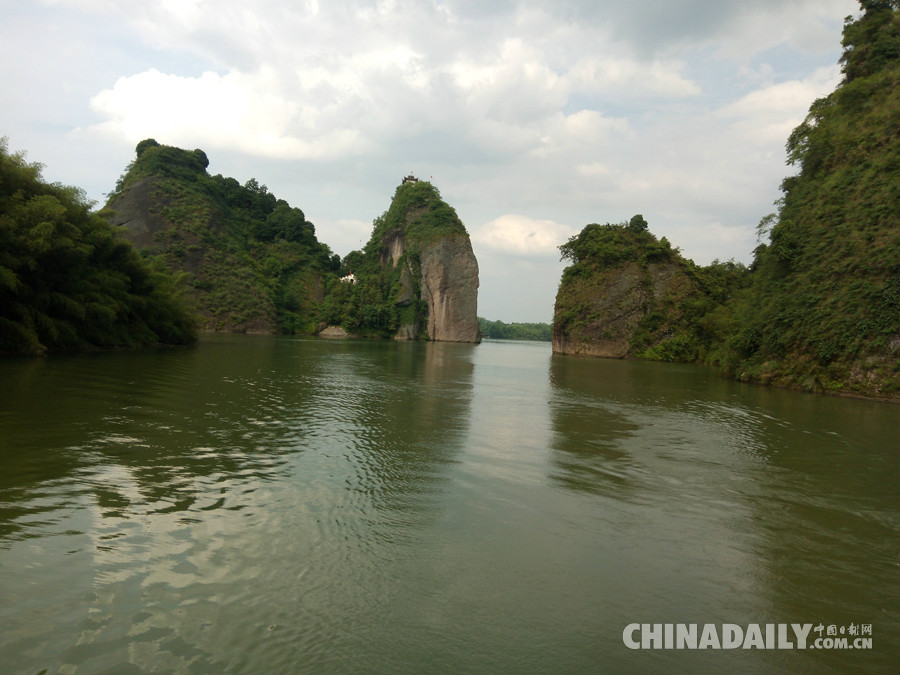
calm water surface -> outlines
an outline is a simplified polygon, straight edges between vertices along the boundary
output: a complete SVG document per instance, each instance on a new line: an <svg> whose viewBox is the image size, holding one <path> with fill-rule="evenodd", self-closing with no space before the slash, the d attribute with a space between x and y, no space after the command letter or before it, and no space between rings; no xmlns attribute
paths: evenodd
<svg viewBox="0 0 900 675"><path fill-rule="evenodd" d="M480 346L222 336L189 349L0 360L0 671L7 673L847 673L896 673L900 667L900 409L894 405L802 395L729 382L700 367L553 357L548 344L486 342ZM872 625L872 650L630 650L623 644L622 630L631 623Z"/></svg>

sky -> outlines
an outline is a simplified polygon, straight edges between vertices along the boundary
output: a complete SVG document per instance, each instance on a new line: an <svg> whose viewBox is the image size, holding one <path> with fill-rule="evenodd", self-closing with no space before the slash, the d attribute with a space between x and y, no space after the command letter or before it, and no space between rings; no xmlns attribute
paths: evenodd
<svg viewBox="0 0 900 675"><path fill-rule="evenodd" d="M654 235L663 236L698 264L729 260L750 263L759 220L776 209L780 182L794 170L785 164L784 142L815 99L830 93L839 82L843 17L860 14L856 0L530 0L0 0L0 131L10 149L44 165L44 179L80 187L100 207L144 139L208 153L209 173L256 181L304 212L320 239L342 257L368 241L374 219L386 211L397 186L408 173L433 183L467 226L480 269L478 316L509 322L550 322L562 268L557 247L590 223L618 223L642 213Z"/></svg>

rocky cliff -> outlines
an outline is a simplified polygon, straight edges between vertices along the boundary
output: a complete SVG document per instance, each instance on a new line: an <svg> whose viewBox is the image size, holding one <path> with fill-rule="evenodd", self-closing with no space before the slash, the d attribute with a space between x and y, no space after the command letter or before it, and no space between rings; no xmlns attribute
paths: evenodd
<svg viewBox="0 0 900 675"><path fill-rule="evenodd" d="M138 144L135 158L120 180L105 209L105 214L141 252L161 258L169 268L180 275L196 310L202 328L246 332L313 332L329 278L334 278L340 262L324 244L317 242L312 224L307 222L302 212L274 196L252 179L242 186L235 179L207 174L208 159L201 150L189 151L159 144L151 138Z"/></svg>
<svg viewBox="0 0 900 675"><path fill-rule="evenodd" d="M740 285L745 269L732 263L718 263L702 269L682 257L663 237L660 241L648 231L646 222L638 214L627 224L589 225L560 248L564 258L573 262L563 273L555 304L552 344L554 353L614 358L641 358L672 361L701 361L708 346L706 316L724 301Z"/></svg>
<svg viewBox="0 0 900 675"><path fill-rule="evenodd" d="M421 299L427 304L427 334L431 340L461 342L480 342L477 318L478 267L468 236L448 235L423 244L420 252L421 268Z"/></svg>
<svg viewBox="0 0 900 675"><path fill-rule="evenodd" d="M404 340L428 339L433 341L480 342L477 316L478 266L467 231L454 210L442 200L437 189L426 181L406 180L397 189L388 211L375 220L371 238L363 251L350 253L344 260L344 273L353 272L358 281L350 288L337 288L331 299L332 307L344 309L333 314L332 323L340 323L351 333L361 335L379 335Z"/></svg>
<svg viewBox="0 0 900 675"><path fill-rule="evenodd" d="M670 337L672 327L677 324L682 315L679 307L683 299L696 291L694 283L677 263L668 261L643 265L629 261L603 269L590 276L575 277L560 286L556 302L552 347L554 353L613 358L633 357ZM637 340L649 323L657 324L651 327L657 339Z"/></svg>

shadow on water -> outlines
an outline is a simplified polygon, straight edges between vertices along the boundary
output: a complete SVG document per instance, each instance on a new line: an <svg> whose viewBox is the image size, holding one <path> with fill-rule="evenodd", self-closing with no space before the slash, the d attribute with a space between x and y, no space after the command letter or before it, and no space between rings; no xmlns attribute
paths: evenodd
<svg viewBox="0 0 900 675"><path fill-rule="evenodd" d="M269 479L283 469L288 448L279 442L276 431L259 423L271 403L265 390L273 384L263 373L275 370L273 343L261 341L234 359L214 344L196 348L58 356L26 362L2 364L4 380L13 384L1 401L0 445L4 467L0 484L5 503L21 503L26 495L63 482L74 482L70 497L87 490L93 494L103 515L123 516L129 507L152 513L210 508L227 491L215 489L215 483L250 478ZM3 532L28 529L6 508L2 517ZM302 387L293 387L288 396L303 399Z"/></svg>
<svg viewBox="0 0 900 675"><path fill-rule="evenodd" d="M376 506L396 505L402 500L430 490L425 484L433 479L441 464L452 460L465 434L472 384L471 346L442 343L364 343L350 341L329 345L327 358L319 356L319 370L322 386L315 396L314 408L320 429L311 429L314 438L319 430L328 437L323 441L330 451L342 453L353 468L345 478L347 489L369 495Z"/></svg>
<svg viewBox="0 0 900 675"><path fill-rule="evenodd" d="M592 379L576 364L554 358L551 364L551 379L553 389L549 402L554 432L551 443L554 470L549 477L566 488L585 492L624 498L636 479L633 473L635 466L629 453L622 448L619 442L633 434L638 427L625 416L614 411L608 404L592 395L589 385Z"/></svg>
<svg viewBox="0 0 900 675"><path fill-rule="evenodd" d="M842 650L818 654L812 662L817 673L884 672L895 666L900 647L900 488L900 415L895 405L764 390L751 386L741 391L740 402L750 418L766 463L765 481L741 495L754 507L756 524L767 535L758 556L765 561L766 584L770 592L770 614L782 617L803 617L817 625L836 627L836 637L851 637L841 629L872 625L873 650Z"/></svg>
<svg viewBox="0 0 900 675"><path fill-rule="evenodd" d="M432 463L449 461L463 434L473 367L465 345L305 341L249 336L208 336L198 348L60 356L0 362L4 385L0 406L0 493L6 506L0 510L0 535L26 534L27 526L14 505L45 483L75 482L90 489L104 515L121 516L138 502L148 511L185 512L229 507L238 481L271 480L293 470L292 457L300 453L343 454L354 469L345 477L347 490L368 494L375 503L411 495L432 472Z"/></svg>

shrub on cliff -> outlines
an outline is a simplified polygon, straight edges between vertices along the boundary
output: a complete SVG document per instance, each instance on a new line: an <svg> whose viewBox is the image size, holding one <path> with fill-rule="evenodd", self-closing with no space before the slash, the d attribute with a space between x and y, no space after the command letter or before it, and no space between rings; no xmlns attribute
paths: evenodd
<svg viewBox="0 0 900 675"><path fill-rule="evenodd" d="M778 212L762 220L759 232L770 240L756 249L752 287L730 307L733 329L716 358L730 373L740 378L781 383L813 390L845 390L894 395L900 390L900 251L900 87L900 10L897 1L863 0L863 15L845 20L843 65L844 79L833 93L813 103L805 120L792 132L787 143L788 163L798 167L799 173L784 180Z"/></svg>
<svg viewBox="0 0 900 675"><path fill-rule="evenodd" d="M287 333L314 331L321 301L327 281L336 274L340 261L325 244L318 242L313 224L306 220L303 211L278 198L252 177L242 185L235 178L207 174L208 158L202 150L188 150L160 144L152 138L137 143L135 158L127 167L108 203L115 222L125 225L134 241L153 253L162 256L170 268L187 276L206 328L220 329L281 331Z"/></svg>

